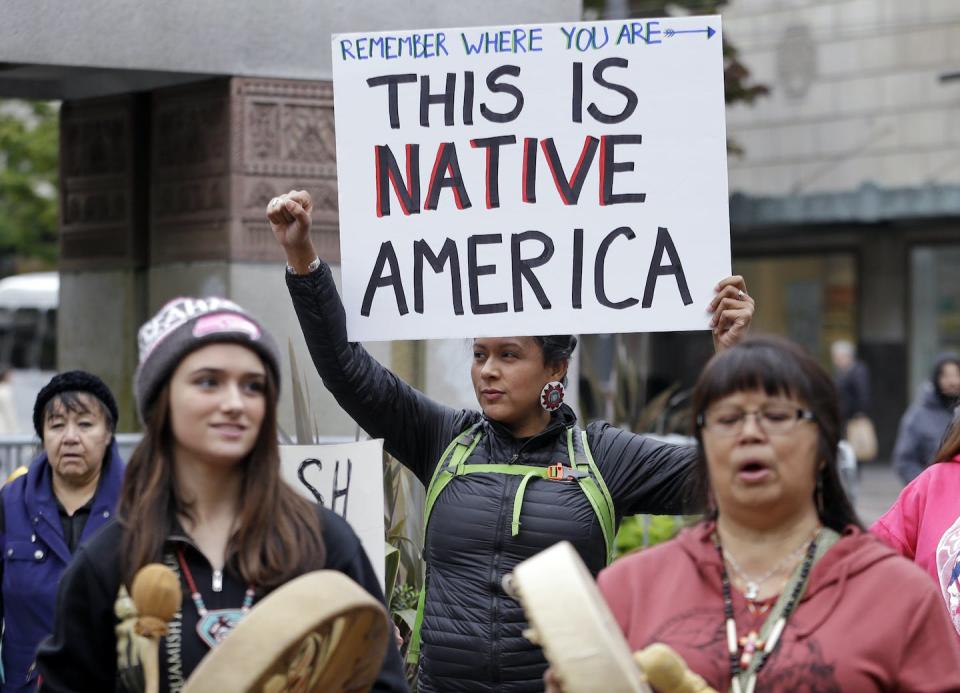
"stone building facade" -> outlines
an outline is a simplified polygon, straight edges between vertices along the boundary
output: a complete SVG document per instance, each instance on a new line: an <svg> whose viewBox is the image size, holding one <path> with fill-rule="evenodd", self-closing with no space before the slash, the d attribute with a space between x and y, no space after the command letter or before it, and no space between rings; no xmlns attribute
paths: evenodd
<svg viewBox="0 0 960 693"><path fill-rule="evenodd" d="M0 28L0 96L61 100L61 258L58 367L85 368L101 374L119 396L122 430L137 429L132 397L137 327L166 301L180 295L224 295L255 312L290 350L308 389L321 436L353 436L355 427L325 392L311 364L284 284L283 257L263 216L266 203L277 194L297 187L309 190L315 199L314 236L319 251L339 275L339 240L330 38L336 32L561 21L580 18L580 0L491 0L480 5L419 0L413 2L311 3L283 0L273 3L233 3L225 13L222 5L178 0L135 10L120 0L93 0L78 5L40 0L5 8ZM468 376L468 349L463 343L393 343L369 344L372 353L410 381L449 403L473 402ZM284 359L280 426L292 433L291 360ZM44 26L41 41L35 27Z"/></svg>

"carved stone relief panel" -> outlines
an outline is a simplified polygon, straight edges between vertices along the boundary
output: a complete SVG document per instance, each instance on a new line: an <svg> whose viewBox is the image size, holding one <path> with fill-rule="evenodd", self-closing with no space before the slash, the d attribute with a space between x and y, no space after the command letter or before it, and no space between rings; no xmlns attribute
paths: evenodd
<svg viewBox="0 0 960 693"><path fill-rule="evenodd" d="M150 167L150 254L152 265L168 262L227 259L229 255L229 230L232 213L230 190L230 102L229 79L215 79L192 85L159 90L153 93L151 106L152 148Z"/></svg>
<svg viewBox="0 0 960 693"><path fill-rule="evenodd" d="M61 108L60 141L60 219L61 268L69 270L101 269L139 266L145 263L145 243L142 235L145 207L142 193L145 153L138 143L145 141L144 109L141 97L127 95L113 98L66 101Z"/></svg>
<svg viewBox="0 0 960 693"><path fill-rule="evenodd" d="M277 103L261 102L250 103L248 120L249 130L249 145L251 156L254 160L268 160L275 152L279 151L280 139L280 107Z"/></svg>
<svg viewBox="0 0 960 693"><path fill-rule="evenodd" d="M333 114L332 84L325 82L234 78L232 82L232 160L234 207L240 216L233 225L231 258L237 260L260 261L281 261L283 256L264 217L264 211L269 200L292 189L306 189L312 194L315 204L313 232L314 240L323 257L332 262L339 262L335 145Z"/></svg>
<svg viewBox="0 0 960 693"><path fill-rule="evenodd" d="M227 80L210 80L195 85L158 90L153 95L153 137L154 151L153 164L156 174L165 177L179 176L185 173L196 175L225 174L228 165L229 119Z"/></svg>
<svg viewBox="0 0 960 693"><path fill-rule="evenodd" d="M70 258L70 262L61 262L60 269L97 269L122 265L125 260L129 259L131 240L131 234L126 233L118 234L116 228L102 226L98 228L74 229L61 236L61 251L62 259ZM89 257L93 251L97 251L95 257ZM97 260L95 264L90 260Z"/></svg>
<svg viewBox="0 0 960 693"><path fill-rule="evenodd" d="M292 162L323 165L335 162L335 140L332 107L297 104L288 104L283 107L281 124L283 140L282 151L286 160Z"/></svg>
<svg viewBox="0 0 960 693"><path fill-rule="evenodd" d="M158 233L153 234L162 238L162 242L151 243L151 265L159 265L178 262L209 260L221 260L229 256L229 223L225 221L198 222L162 225Z"/></svg>

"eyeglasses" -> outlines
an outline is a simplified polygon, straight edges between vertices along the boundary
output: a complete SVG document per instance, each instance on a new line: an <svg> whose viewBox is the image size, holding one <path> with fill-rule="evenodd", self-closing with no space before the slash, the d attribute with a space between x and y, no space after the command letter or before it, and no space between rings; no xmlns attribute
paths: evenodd
<svg viewBox="0 0 960 693"><path fill-rule="evenodd" d="M739 435L743 430L747 416L754 416L757 424L768 435L784 435L793 430L800 421L815 421L815 416L812 411L787 405L768 405L753 411L747 411L737 407L724 407L699 414L697 421L701 428L708 430L716 435L724 437Z"/></svg>

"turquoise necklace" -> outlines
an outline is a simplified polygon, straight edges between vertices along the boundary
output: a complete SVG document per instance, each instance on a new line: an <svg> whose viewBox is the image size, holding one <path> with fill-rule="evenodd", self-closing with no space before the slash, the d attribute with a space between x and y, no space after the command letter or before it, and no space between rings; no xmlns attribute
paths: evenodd
<svg viewBox="0 0 960 693"><path fill-rule="evenodd" d="M205 606L204 602L186 562L182 549L177 549L177 556L180 567L191 593L191 598L197 610L199 618L196 627L199 636L211 649L220 643L237 625L251 609L255 594L255 590L252 584L248 586L241 608L208 610Z"/></svg>

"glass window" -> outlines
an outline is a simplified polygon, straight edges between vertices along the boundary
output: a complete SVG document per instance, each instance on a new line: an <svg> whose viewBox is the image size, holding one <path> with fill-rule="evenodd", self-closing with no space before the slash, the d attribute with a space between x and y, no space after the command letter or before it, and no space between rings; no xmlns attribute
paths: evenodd
<svg viewBox="0 0 960 693"><path fill-rule="evenodd" d="M938 245L934 246L916 246L911 249L910 264L911 275L910 378L911 397L925 381L929 380L930 372L937 355L944 351L960 351L960 255L960 246Z"/></svg>
<svg viewBox="0 0 960 693"><path fill-rule="evenodd" d="M768 333L786 337L802 345L818 358L823 365L830 368L829 347L834 340L843 339L857 343L857 288L856 257L851 253L832 253L806 256L775 256L739 259L734 259L734 272L744 276L749 291L757 299L757 308L752 329L753 334Z"/></svg>

